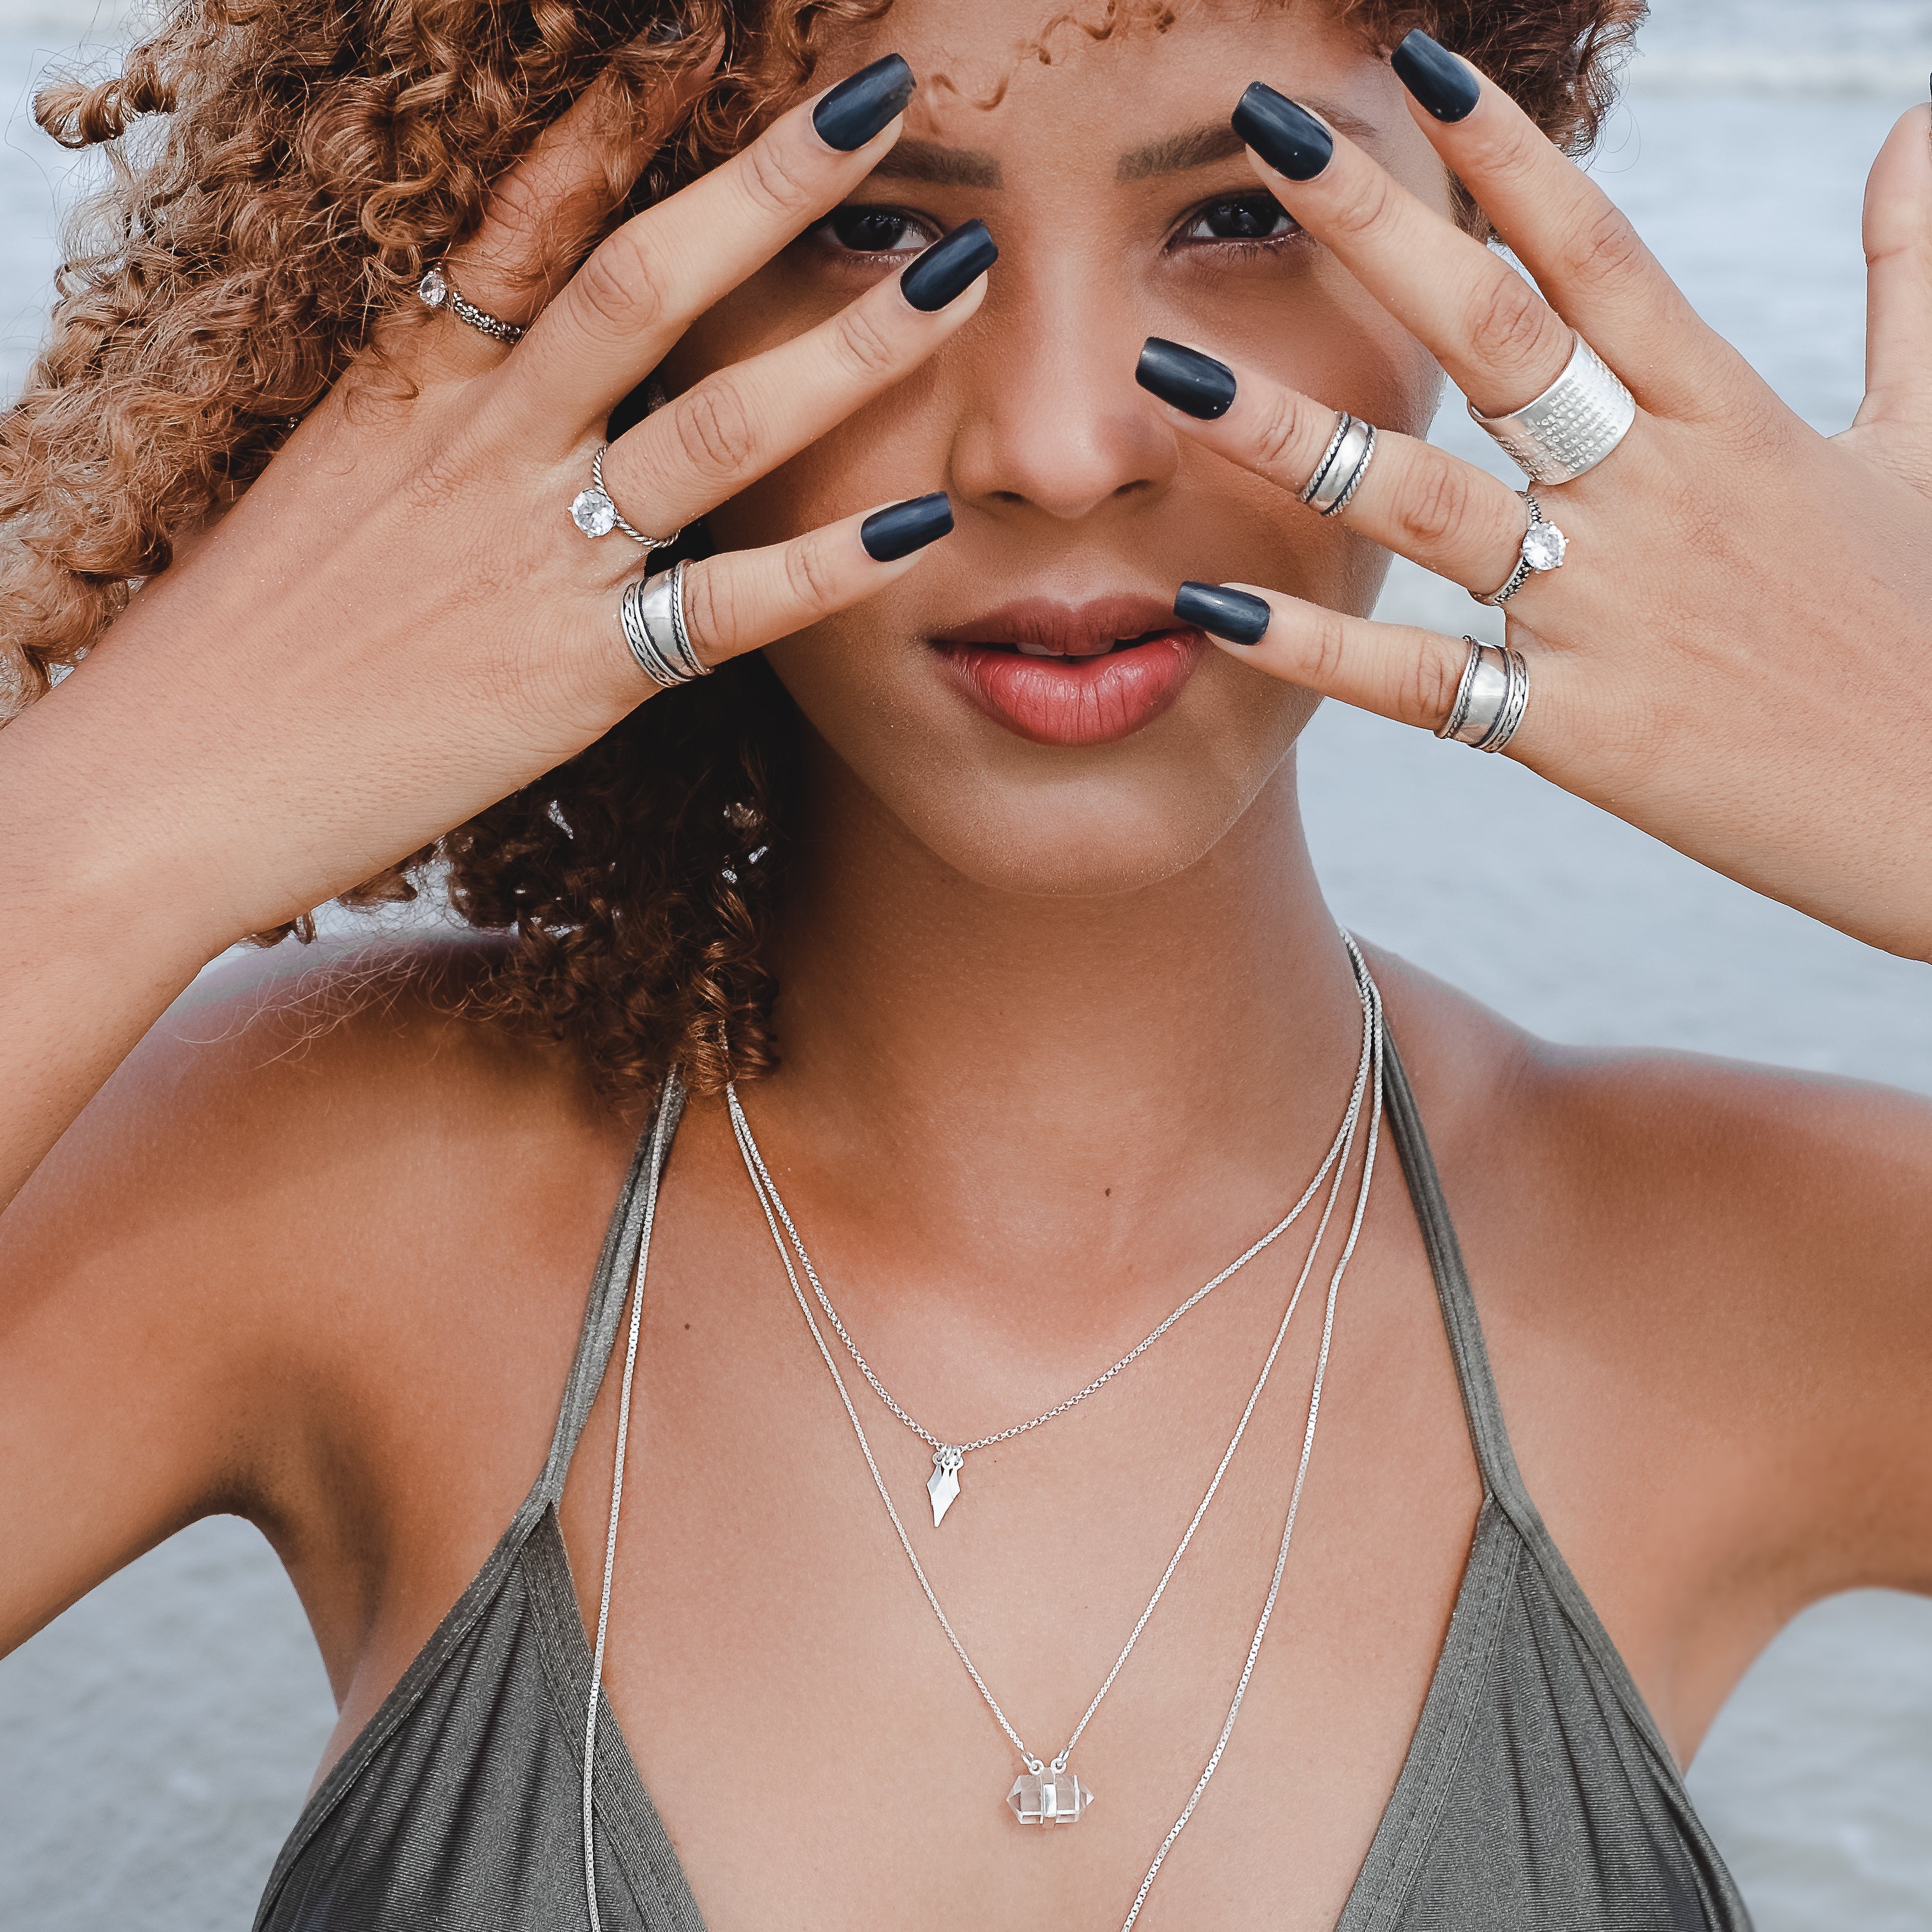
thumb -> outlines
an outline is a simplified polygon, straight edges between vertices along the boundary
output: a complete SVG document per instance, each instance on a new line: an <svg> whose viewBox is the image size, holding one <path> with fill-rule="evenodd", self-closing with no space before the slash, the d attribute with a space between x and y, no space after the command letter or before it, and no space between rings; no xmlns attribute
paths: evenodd
<svg viewBox="0 0 1932 1932"><path fill-rule="evenodd" d="M1868 271L1867 394L1854 424L1858 428L1881 421L1932 430L1932 107L1922 105L1908 112L1894 128L1870 171L1864 202L1863 233ZM1920 474L1932 470L1932 450L1927 450L1912 466Z"/></svg>

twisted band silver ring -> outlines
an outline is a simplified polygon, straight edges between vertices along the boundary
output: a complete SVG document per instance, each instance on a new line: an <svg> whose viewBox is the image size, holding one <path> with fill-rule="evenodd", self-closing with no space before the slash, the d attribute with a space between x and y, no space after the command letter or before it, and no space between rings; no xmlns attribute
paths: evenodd
<svg viewBox="0 0 1932 1932"><path fill-rule="evenodd" d="M1561 529L1544 519L1534 496L1527 490L1517 493L1527 507L1528 521L1520 544L1519 558L1509 578L1498 590L1486 596L1472 592L1469 594L1479 604L1502 607L1520 590L1532 574L1558 569L1564 561L1568 542Z"/></svg>
<svg viewBox="0 0 1932 1932"><path fill-rule="evenodd" d="M1338 422L1321 460L1298 500L1325 517L1336 514L1346 507L1366 473L1375 452L1376 428L1345 411L1340 413Z"/></svg>
<svg viewBox="0 0 1932 1932"><path fill-rule="evenodd" d="M687 633L683 603L684 580L688 562L682 559L669 570L653 577L636 580L626 586L620 604L620 620L626 644L640 669L662 688L670 689L710 674L710 668L698 659Z"/></svg>
<svg viewBox="0 0 1932 1932"><path fill-rule="evenodd" d="M1489 646L1465 636L1470 649L1450 714L1435 734L1438 738L1464 742L1481 752L1501 752L1515 734L1526 710L1528 688L1528 667L1520 654L1508 646Z"/></svg>
<svg viewBox="0 0 1932 1932"><path fill-rule="evenodd" d="M1539 396L1516 410L1488 418L1468 404L1469 415L1517 464L1533 482L1555 485L1575 479L1600 463L1616 448L1634 423L1636 407L1629 390L1583 339L1576 334L1570 358L1557 380Z"/></svg>
<svg viewBox="0 0 1932 1932"><path fill-rule="evenodd" d="M574 498L568 509L571 519L583 535L592 538L602 538L614 528L620 530L647 551L670 547L682 533L682 526L668 536L652 536L640 531L622 516L603 483L601 460L608 445L602 445L592 458L592 484Z"/></svg>
<svg viewBox="0 0 1932 1932"><path fill-rule="evenodd" d="M507 322L476 307L460 293L443 267L438 266L430 268L420 279L416 293L426 306L434 310L446 307L459 320L484 334L508 344L514 344L526 333L524 326Z"/></svg>

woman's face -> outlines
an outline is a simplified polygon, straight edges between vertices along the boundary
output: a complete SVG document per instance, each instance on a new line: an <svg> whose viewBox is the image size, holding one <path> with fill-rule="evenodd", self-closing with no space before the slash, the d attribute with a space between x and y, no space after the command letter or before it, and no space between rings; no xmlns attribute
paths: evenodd
<svg viewBox="0 0 1932 1932"><path fill-rule="evenodd" d="M1434 411L1439 378L1432 361L1262 191L1228 124L1243 87L1264 78L1360 139L1406 185L1447 211L1447 182L1389 68L1314 6L1200 5L1163 34L1138 26L1099 44L1069 27L1052 37L1052 64L1014 59L1058 10L1034 0L900 0L880 27L833 46L821 82L896 49L922 78L902 141L860 191L696 325L666 368L674 388L801 332L962 222L983 218L1001 250L980 313L922 370L709 520L722 547L762 545L849 513L934 489L950 494L957 530L880 596L770 649L770 659L824 745L925 847L976 881L1030 894L1098 894L1151 884L1193 862L1225 833L1281 764L1315 703L1174 626L1171 602L1182 579L1250 581L1364 613L1378 590L1387 557L1347 529L1181 439L1133 377L1142 340L1165 335L1248 365L1384 426L1421 434ZM974 106L1012 72L997 106Z"/></svg>

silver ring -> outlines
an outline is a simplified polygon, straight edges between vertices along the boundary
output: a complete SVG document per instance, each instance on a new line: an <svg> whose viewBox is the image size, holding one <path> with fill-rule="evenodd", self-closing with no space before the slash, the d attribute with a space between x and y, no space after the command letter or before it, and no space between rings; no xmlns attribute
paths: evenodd
<svg viewBox="0 0 1932 1932"><path fill-rule="evenodd" d="M682 527L666 537L652 536L639 531L621 515L603 483L601 460L608 445L602 445L592 459L592 484L574 496L568 509L571 519L584 536L594 539L606 536L613 528L620 530L648 552L672 546L682 533Z"/></svg>
<svg viewBox="0 0 1932 1932"><path fill-rule="evenodd" d="M1466 636L1470 650L1449 716L1435 734L1439 738L1463 742L1483 752L1501 752L1515 735L1526 710L1528 691L1528 666L1520 654L1510 647L1490 646Z"/></svg>
<svg viewBox="0 0 1932 1932"><path fill-rule="evenodd" d="M1562 530L1544 519L1534 495L1527 490L1518 493L1528 508L1528 524L1521 542L1518 560L1509 578L1498 590L1486 596L1471 592L1473 600L1486 605L1502 607L1520 590L1531 575L1562 568L1567 552L1568 540Z"/></svg>
<svg viewBox="0 0 1932 1932"><path fill-rule="evenodd" d="M1484 416L1470 403L1469 414L1534 482L1552 485L1571 481L1588 472L1616 448L1635 421L1636 406L1629 390L1579 334L1565 368L1547 390L1518 410L1493 417Z"/></svg>
<svg viewBox="0 0 1932 1932"><path fill-rule="evenodd" d="M1375 428L1342 411L1335 430L1314 473L1298 500L1324 516L1336 514L1344 507L1360 484L1373 454L1376 439Z"/></svg>
<svg viewBox="0 0 1932 1932"><path fill-rule="evenodd" d="M626 585L620 604L620 620L627 645L640 669L662 688L670 689L709 674L710 669L695 656L686 628L682 598L687 560L681 560L668 571Z"/></svg>
<svg viewBox="0 0 1932 1932"><path fill-rule="evenodd" d="M476 307L459 292L444 268L434 266L423 274L418 285L417 294L425 305L434 310L446 307L461 321L483 334L508 344L514 344L526 332L525 326L505 321Z"/></svg>

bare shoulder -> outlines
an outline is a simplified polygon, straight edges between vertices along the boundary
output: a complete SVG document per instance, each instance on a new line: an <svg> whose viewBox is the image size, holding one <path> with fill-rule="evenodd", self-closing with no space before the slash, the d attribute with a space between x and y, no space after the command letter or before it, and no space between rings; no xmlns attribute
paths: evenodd
<svg viewBox="0 0 1932 1932"><path fill-rule="evenodd" d="M1791 1605L1862 1582L1932 1588L1932 1435L1924 1402L1932 1370L1932 1102L1886 1087L1667 1052L1579 1050L1543 1042L1412 968L1377 962L1477 1289L1520 1450L1559 1490L1589 1496L1593 1460L1616 1458L1630 1511L1654 1527L1655 1510L1634 1500L1667 1496L1684 1537L1708 1552L1709 1563L1776 1576Z"/></svg>
<svg viewBox="0 0 1932 1932"><path fill-rule="evenodd" d="M11 1547L44 1552L40 1584L0 1611L0 1646L83 1589L195 1515L231 1509L261 1521L294 1565L319 1536L381 1538L387 1472L408 1467L417 1431L440 1424L454 1456L472 1451L477 1416L504 1436L529 1388L530 1426L506 1435L501 1484L528 1480L529 1435L555 1402L586 1280L635 1130L597 1097L573 1055L464 1016L461 995L490 958L476 942L273 952L208 974L161 1020L66 1135L0 1221L0 1432L34 1469L15 1498L32 1512ZM78 1540L59 1526L79 1520L94 1526Z"/></svg>

